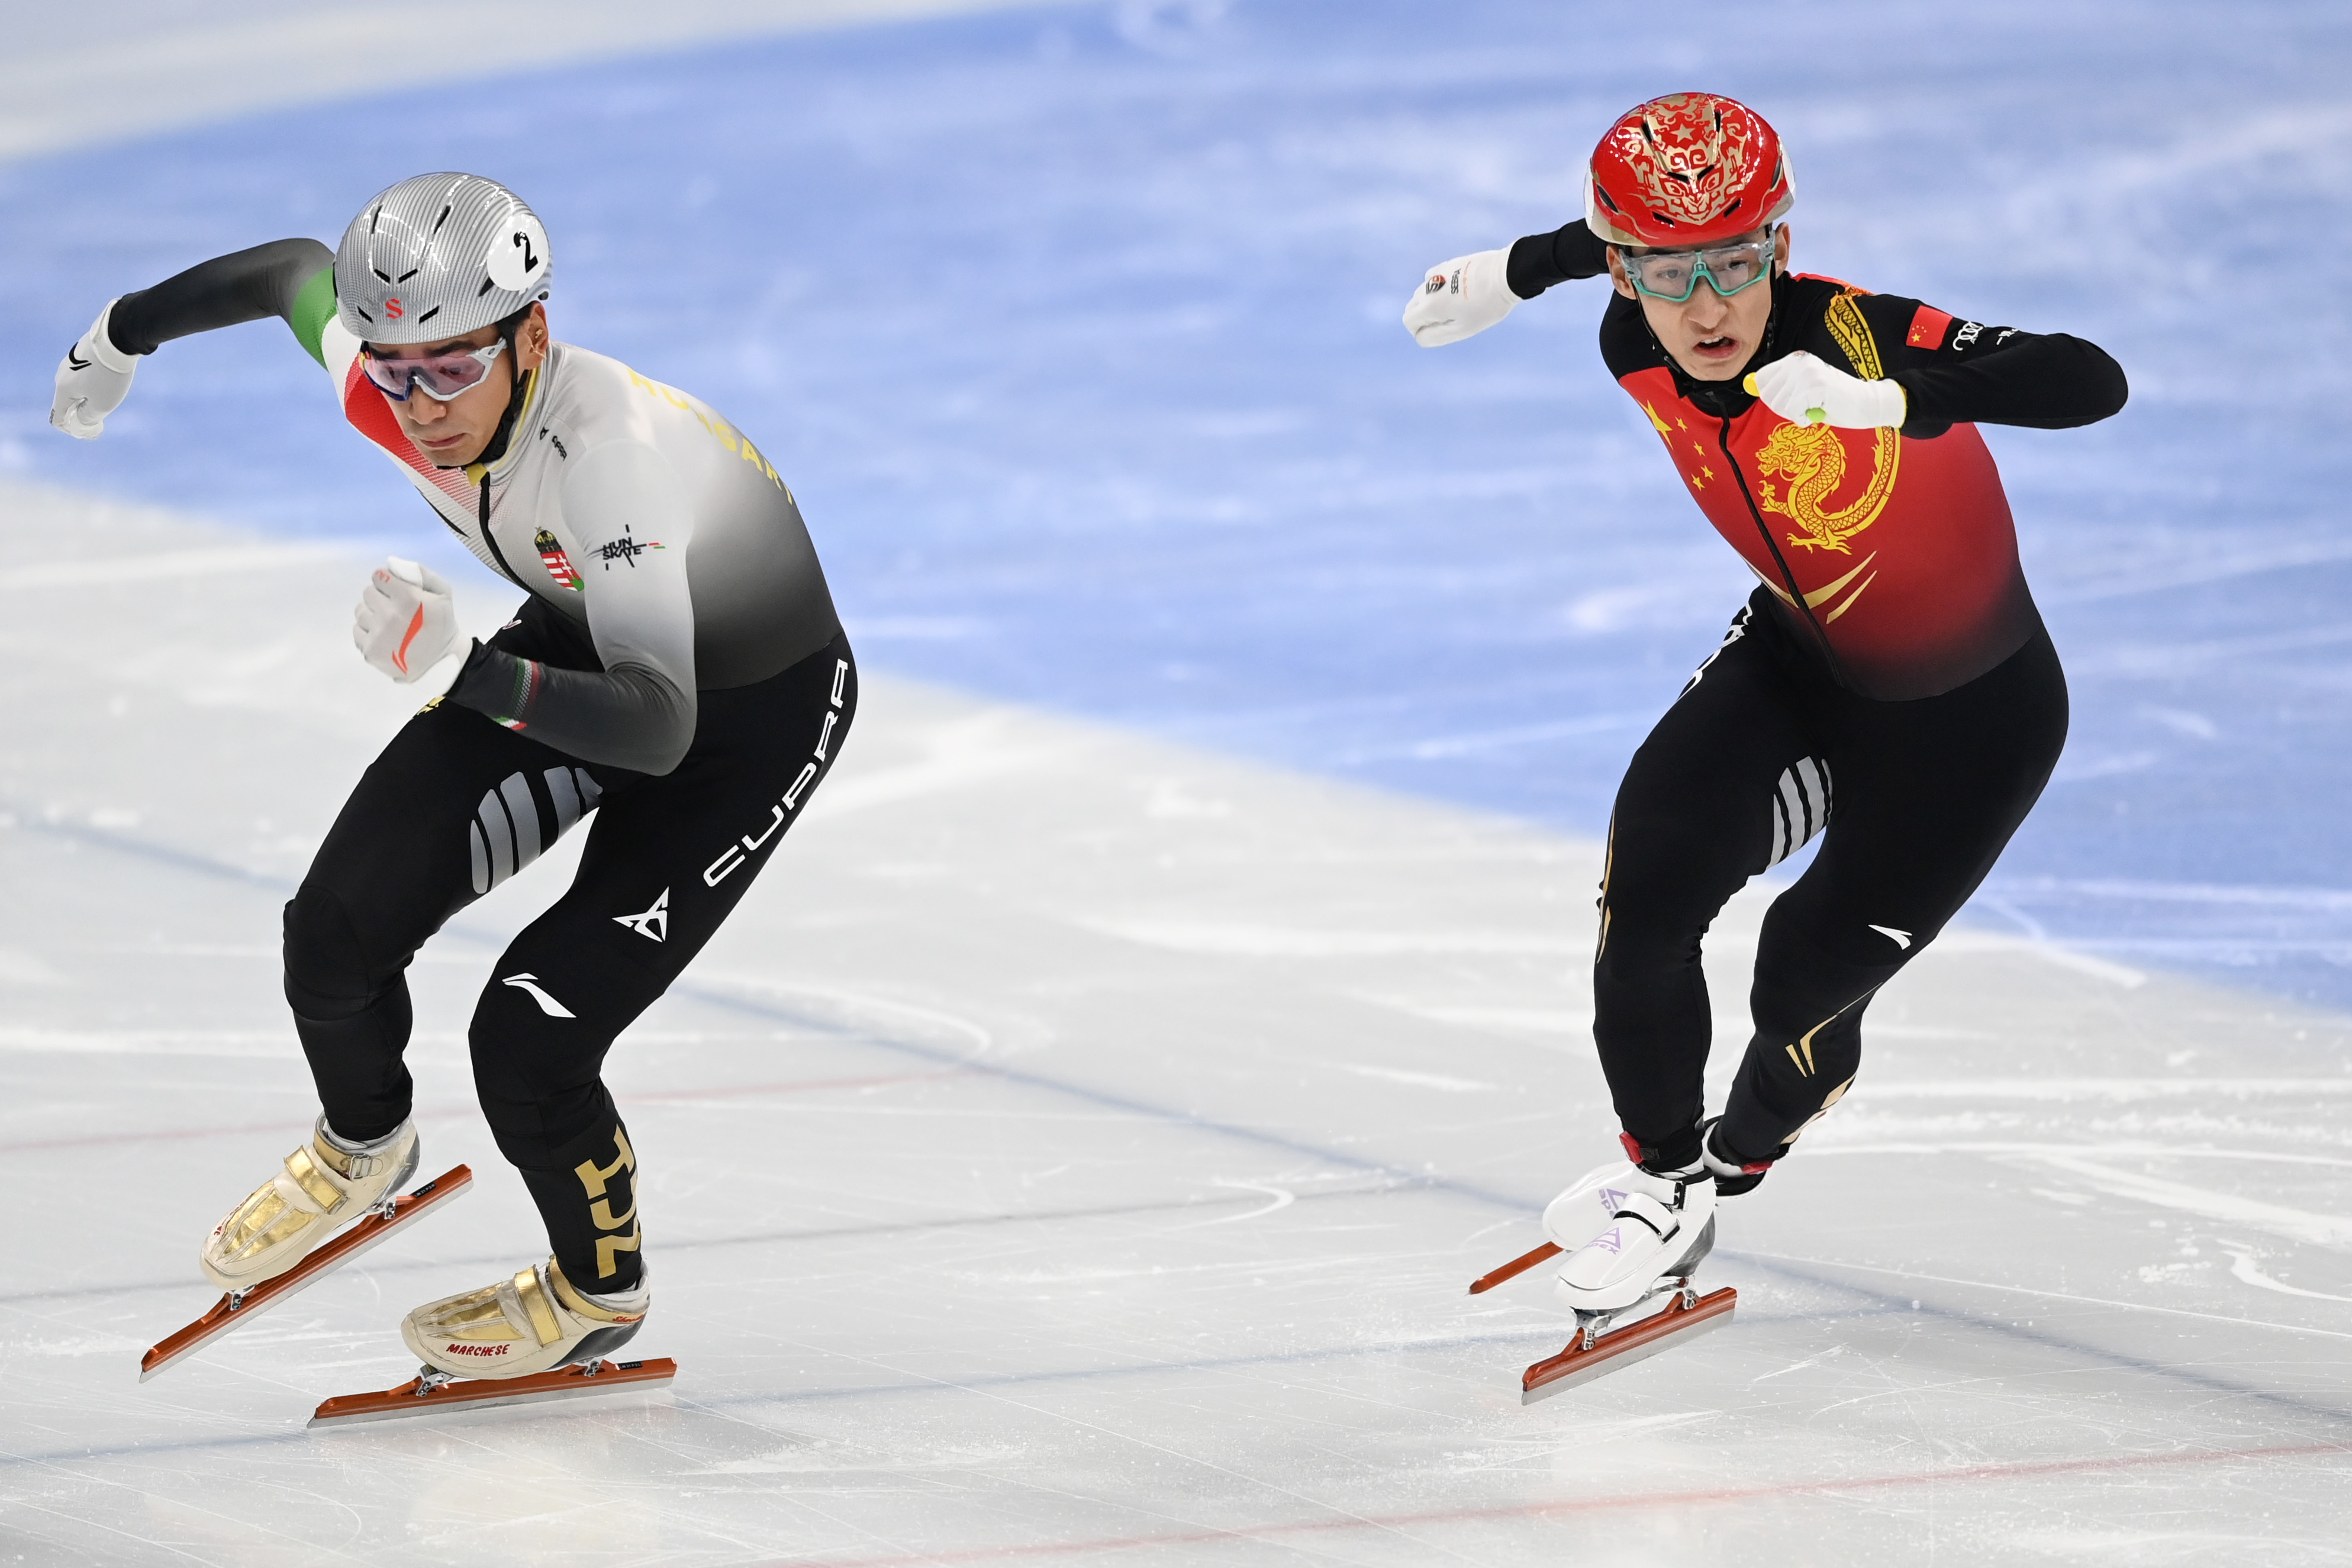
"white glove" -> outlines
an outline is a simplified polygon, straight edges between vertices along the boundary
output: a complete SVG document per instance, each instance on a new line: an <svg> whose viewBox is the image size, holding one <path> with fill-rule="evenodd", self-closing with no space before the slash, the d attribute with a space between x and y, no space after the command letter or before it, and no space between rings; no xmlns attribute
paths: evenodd
<svg viewBox="0 0 2352 1568"><path fill-rule="evenodd" d="M108 337L107 325L114 301L110 301L91 328L68 352L57 370L50 423L78 439L95 440L101 433L106 417L121 404L130 389L139 358L118 350Z"/></svg>
<svg viewBox="0 0 2352 1568"><path fill-rule="evenodd" d="M1891 379L1865 381L1835 368L1808 351L1797 350L1745 377L1745 388L1780 416L1800 425L1822 424L1844 428L1899 427L1907 416L1907 399L1901 385Z"/></svg>
<svg viewBox="0 0 2352 1568"><path fill-rule="evenodd" d="M1430 270L1403 313L1402 323L1422 346L1434 348L1475 335L1501 321L1519 301L1507 284L1506 274L1509 252L1507 247L1455 258Z"/></svg>
<svg viewBox="0 0 2352 1568"><path fill-rule="evenodd" d="M456 649L457 631L451 587L440 575L413 561L389 557L384 566L375 570L355 609L353 640L368 664L400 683L413 683Z"/></svg>

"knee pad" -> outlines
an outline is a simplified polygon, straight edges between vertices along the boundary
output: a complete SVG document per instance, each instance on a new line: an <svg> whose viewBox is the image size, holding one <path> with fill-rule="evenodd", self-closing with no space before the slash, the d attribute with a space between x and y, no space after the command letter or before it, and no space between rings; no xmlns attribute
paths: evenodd
<svg viewBox="0 0 2352 1568"><path fill-rule="evenodd" d="M283 910L284 993L289 1005L299 1017L330 1022L355 1017L377 1000L384 988L372 983L372 969L354 925L338 894L306 880Z"/></svg>

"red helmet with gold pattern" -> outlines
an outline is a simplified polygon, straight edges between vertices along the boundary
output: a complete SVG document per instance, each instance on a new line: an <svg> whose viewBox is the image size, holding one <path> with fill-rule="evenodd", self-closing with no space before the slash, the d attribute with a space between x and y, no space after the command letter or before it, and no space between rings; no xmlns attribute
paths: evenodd
<svg viewBox="0 0 2352 1568"><path fill-rule="evenodd" d="M1645 102L1622 116L1601 141L1590 162L1585 188L1587 225L1602 241L1618 246L1680 248L1720 244L1756 231L1780 217L1794 204L1794 181L1779 137L1760 115L1729 97L1696 92L1672 94Z"/></svg>

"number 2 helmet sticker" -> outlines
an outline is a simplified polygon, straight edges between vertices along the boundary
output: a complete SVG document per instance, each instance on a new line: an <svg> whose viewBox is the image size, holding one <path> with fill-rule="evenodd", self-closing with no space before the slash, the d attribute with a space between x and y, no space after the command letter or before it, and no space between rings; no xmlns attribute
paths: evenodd
<svg viewBox="0 0 2352 1568"><path fill-rule="evenodd" d="M514 293L524 293L542 278L548 268L548 246L545 232L536 216L526 208L519 208L511 223L490 240L485 268L496 287Z"/></svg>

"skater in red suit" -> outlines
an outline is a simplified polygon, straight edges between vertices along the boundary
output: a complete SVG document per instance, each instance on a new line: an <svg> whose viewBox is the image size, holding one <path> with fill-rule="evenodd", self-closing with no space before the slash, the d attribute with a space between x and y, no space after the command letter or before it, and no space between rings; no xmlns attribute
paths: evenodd
<svg viewBox="0 0 2352 1568"><path fill-rule="evenodd" d="M1486 329L1559 281L1607 275L1614 289L1600 326L1602 360L1643 414L1703 516L1755 572L1759 585L1632 760L1614 801L1594 973L1595 1037L1629 1158L1570 1186L1545 1213L1565 1301L1601 1323L1685 1279L1714 1241L1717 1199L1748 1192L1854 1081L1871 997L1931 942L1986 875L2050 778L2068 724L2064 677L2021 573L2011 515L1979 423L2066 429L2115 414L2127 396L2121 369L2088 341L1969 320L1921 301L1789 271L1795 182L1780 139L1756 111L1720 95L1681 92L1637 106L1611 126L1590 160L1583 219L1429 271L1403 319L1418 342L1434 348ZM1819 855L1769 910L1753 975L1751 1041L1720 1114L1706 1115L1701 1082L1712 1032L1700 946L1730 894L1819 834Z"/></svg>

